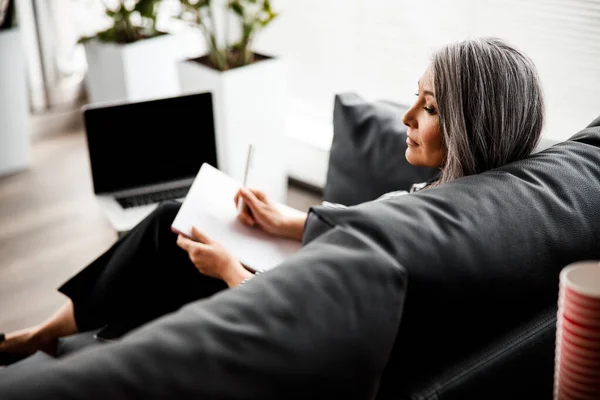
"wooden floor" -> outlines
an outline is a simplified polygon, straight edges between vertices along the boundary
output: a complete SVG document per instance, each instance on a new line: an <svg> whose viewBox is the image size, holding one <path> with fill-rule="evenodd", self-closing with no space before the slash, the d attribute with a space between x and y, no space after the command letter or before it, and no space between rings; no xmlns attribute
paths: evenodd
<svg viewBox="0 0 600 400"><path fill-rule="evenodd" d="M32 146L32 167L27 171L0 178L0 332L7 332L41 322L64 302L64 297L55 290L59 285L98 256L114 242L117 237L97 205L93 195L84 134L80 132L38 139ZM320 201L319 196L295 187L289 187L287 204L306 211L309 206Z"/></svg>

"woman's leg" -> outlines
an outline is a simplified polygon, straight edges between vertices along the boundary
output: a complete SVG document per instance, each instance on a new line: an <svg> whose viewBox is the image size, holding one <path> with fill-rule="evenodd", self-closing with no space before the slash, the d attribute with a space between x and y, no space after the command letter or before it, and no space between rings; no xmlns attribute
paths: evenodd
<svg viewBox="0 0 600 400"><path fill-rule="evenodd" d="M225 288L226 284L219 280L202 275L196 269L185 252L176 245L176 235L170 231L170 226L180 207L178 202L165 202L101 256L58 289L72 300L63 309L35 330L37 338L44 338L44 342L54 343L58 337L82 331L97 329L106 325L120 326L124 332L167 313L171 312L192 301L209 296ZM37 342L33 339L21 348L28 348L28 353L41 347L34 348ZM0 351L19 351L10 347L10 339L4 344L0 344Z"/></svg>
<svg viewBox="0 0 600 400"><path fill-rule="evenodd" d="M0 344L0 352L4 352L9 351L13 353L32 354L38 350L42 350L50 354L54 354L56 338L71 335L77 332L77 328L74 318L72 302L69 300L53 315L42 324L8 334L4 342Z"/></svg>

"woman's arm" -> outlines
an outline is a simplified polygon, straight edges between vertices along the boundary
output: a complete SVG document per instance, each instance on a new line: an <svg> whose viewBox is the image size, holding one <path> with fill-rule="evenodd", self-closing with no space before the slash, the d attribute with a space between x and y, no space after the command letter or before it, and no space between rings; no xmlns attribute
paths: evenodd
<svg viewBox="0 0 600 400"><path fill-rule="evenodd" d="M306 213L299 212L297 214L286 216L284 227L282 230L282 236L295 240L302 241L304 231L304 227L308 214Z"/></svg>
<svg viewBox="0 0 600 400"><path fill-rule="evenodd" d="M253 274L244 268L237 258L236 258L220 244L206 236L195 227L192 227L192 235L196 241L187 238L181 235L178 236L177 241L178 246L187 251L191 261L201 274L223 280L230 288L237 286L246 279L251 277Z"/></svg>
<svg viewBox="0 0 600 400"><path fill-rule="evenodd" d="M239 285L244 281L251 278L255 274L253 274L243 267L241 263L238 263L238 265L236 268L232 268L228 275L223 279L230 289Z"/></svg>

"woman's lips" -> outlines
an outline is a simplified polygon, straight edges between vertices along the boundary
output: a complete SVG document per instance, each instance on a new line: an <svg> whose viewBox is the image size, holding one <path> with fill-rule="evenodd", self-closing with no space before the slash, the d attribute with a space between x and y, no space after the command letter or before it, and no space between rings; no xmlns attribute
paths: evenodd
<svg viewBox="0 0 600 400"><path fill-rule="evenodd" d="M413 146L419 146L418 143L413 140L408 136L407 137L406 141L407 145L412 147Z"/></svg>

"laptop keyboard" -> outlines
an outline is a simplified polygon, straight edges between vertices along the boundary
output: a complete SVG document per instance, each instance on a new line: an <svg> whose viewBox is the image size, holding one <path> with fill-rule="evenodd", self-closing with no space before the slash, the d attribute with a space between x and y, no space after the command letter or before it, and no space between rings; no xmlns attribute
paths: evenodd
<svg viewBox="0 0 600 400"><path fill-rule="evenodd" d="M182 188L178 188L157 192L137 195L124 197L115 197L116 201L124 208L128 208L146 205L172 199L182 198L186 196L189 190L189 187L184 187Z"/></svg>

